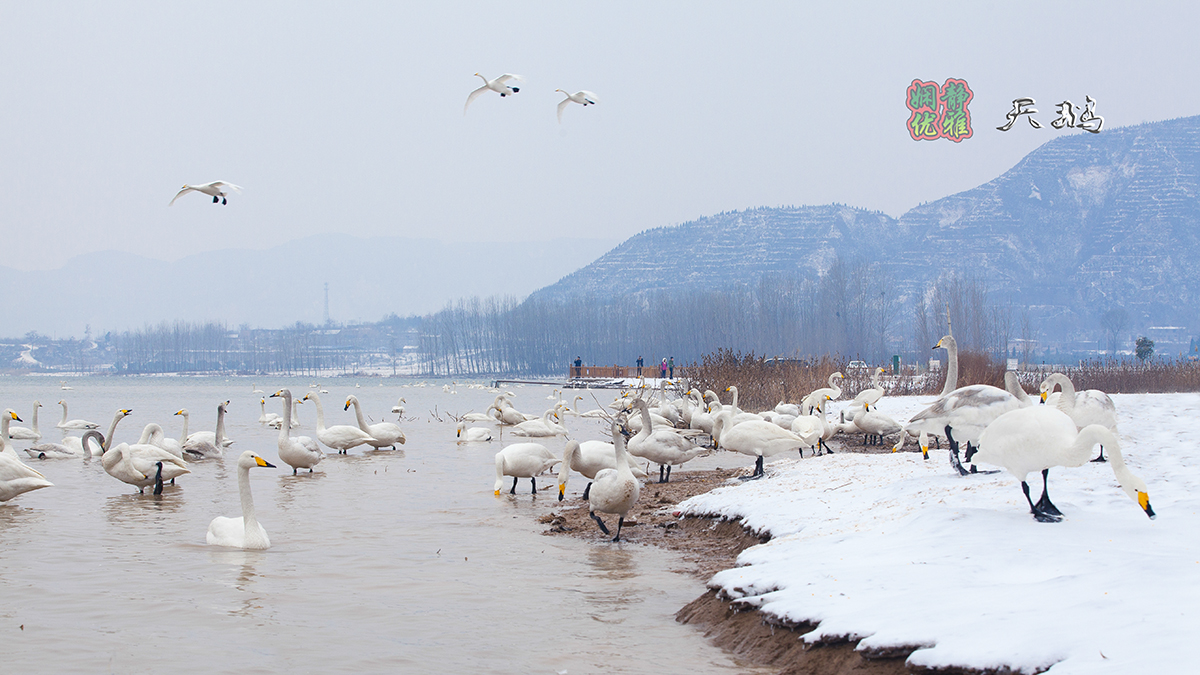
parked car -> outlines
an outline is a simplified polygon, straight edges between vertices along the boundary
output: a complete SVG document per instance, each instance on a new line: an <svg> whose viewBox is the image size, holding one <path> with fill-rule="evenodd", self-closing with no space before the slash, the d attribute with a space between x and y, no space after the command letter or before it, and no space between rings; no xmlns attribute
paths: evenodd
<svg viewBox="0 0 1200 675"><path fill-rule="evenodd" d="M852 371L867 370L869 365L864 361L858 360L850 361L847 367L848 371Z"/></svg>

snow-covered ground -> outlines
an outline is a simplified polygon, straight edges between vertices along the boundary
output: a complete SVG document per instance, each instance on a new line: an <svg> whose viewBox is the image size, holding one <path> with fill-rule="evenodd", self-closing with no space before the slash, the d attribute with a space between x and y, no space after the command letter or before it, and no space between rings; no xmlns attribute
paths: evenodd
<svg viewBox="0 0 1200 675"><path fill-rule="evenodd" d="M684 513L745 519L745 526L772 534L771 542L743 551L738 567L718 573L709 583L737 601L790 621L817 624L803 639L860 638L859 649L921 646L908 660L912 665L1008 669L1030 673L1196 673L1187 641L1200 625L1200 458L1194 433L1200 414L1200 394L1115 395L1123 453L1131 470L1146 481L1157 518L1153 521L1121 490L1108 463L1050 470L1050 496L1065 516L1061 524L1035 522L1016 479L1008 473L960 477L949 467L948 451L931 449L929 462L912 452L878 455L846 454L773 462L763 480L718 489L683 502ZM879 409L903 422L933 397L883 398ZM1035 501L1042 486L1031 474L1031 488Z"/></svg>

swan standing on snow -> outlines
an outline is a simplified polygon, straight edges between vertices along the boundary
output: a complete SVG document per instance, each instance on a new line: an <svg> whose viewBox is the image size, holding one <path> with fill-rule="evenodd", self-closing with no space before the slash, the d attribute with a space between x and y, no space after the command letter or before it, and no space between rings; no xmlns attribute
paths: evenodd
<svg viewBox="0 0 1200 675"><path fill-rule="evenodd" d="M23 440L35 442L42 438L39 428L38 415L38 409L43 406L37 400L33 404L33 412L31 418L31 428L21 427L11 427L8 433L8 438L15 440Z"/></svg>
<svg viewBox="0 0 1200 675"><path fill-rule="evenodd" d="M356 420L360 429L370 435L374 439L366 443L377 449L385 447L389 447L394 450L397 443L402 445L406 443L405 435L399 426L393 423L385 422L369 425L364 418L359 400L353 394L346 399L344 410L348 410L352 404L355 409Z"/></svg>
<svg viewBox="0 0 1200 675"><path fill-rule="evenodd" d="M506 73L490 81L478 72L474 75L484 80L484 85L470 93L464 107L464 116L471 104L476 98L487 90L491 90L499 93L501 97L505 97L511 94L517 93L521 90L517 87L506 84L509 80L523 81L524 77L514 74Z"/></svg>
<svg viewBox="0 0 1200 675"><path fill-rule="evenodd" d="M564 494L570 471L574 470L593 481L601 470L616 468L613 444L600 441L590 441L580 442L572 440L565 445L562 462L559 467L558 479L559 491L559 502L565 498ZM646 473L636 466L634 458L626 452L625 457L635 478L643 479L647 477ZM589 482L585 489L582 498L587 501L592 482Z"/></svg>
<svg viewBox="0 0 1200 675"><path fill-rule="evenodd" d="M85 420L75 420L67 421L67 401L64 399L57 403L62 406L63 412L62 421L54 425L60 429L99 429L101 425Z"/></svg>
<svg viewBox="0 0 1200 675"><path fill-rule="evenodd" d="M624 519L638 499L640 492L640 484L630 469L625 441L617 421L613 419L611 426L613 441L615 468L607 468L598 472L588 494L589 514L605 535L610 533L602 520L597 516L596 512L615 514L619 516L616 536L611 540L618 543Z"/></svg>
<svg viewBox="0 0 1200 675"><path fill-rule="evenodd" d="M504 477L509 476L513 477L513 483L510 493L515 495L518 479L524 477L530 478L531 482L532 494L536 495L537 491L535 476L549 469L561 461L542 445L534 443L518 443L506 447L495 455L496 481L494 485L494 496L499 496L503 487Z"/></svg>
<svg viewBox="0 0 1200 675"><path fill-rule="evenodd" d="M466 420L458 422L456 434L459 443L464 442L485 442L493 440L490 430L480 427L476 427L466 428Z"/></svg>
<svg viewBox="0 0 1200 675"><path fill-rule="evenodd" d="M12 409L6 409L0 419L0 455L0 502L7 501L23 493L42 488L53 486L43 475L20 461L11 447L8 437L9 426L12 420L22 421Z"/></svg>
<svg viewBox="0 0 1200 675"><path fill-rule="evenodd" d="M319 441L330 448L337 450L339 454L345 454L348 449L364 444L369 443L375 439L367 432L355 426L343 425L336 425L326 428L322 403L317 393L309 392L303 397L303 401L312 400L317 408L317 419L316 434Z"/></svg>
<svg viewBox="0 0 1200 675"><path fill-rule="evenodd" d="M1058 408L1072 418L1078 429L1093 424L1099 424L1110 430L1114 435L1118 433L1115 404L1105 392L1093 389L1077 393L1071 380L1061 373L1053 373L1040 384L1041 403ZM1105 462L1104 445L1100 444L1100 454L1090 461L1097 462ZM1056 384L1062 388L1061 394L1051 393ZM34 417L34 428L36 431L36 417Z"/></svg>
<svg viewBox="0 0 1200 675"><path fill-rule="evenodd" d="M227 204L226 198L228 194L227 189L239 192L243 189L234 184L219 180L197 185L191 185L185 184L182 188L170 202L169 206L173 205L178 198L189 192L196 191L213 197L213 203Z"/></svg>
<svg viewBox="0 0 1200 675"><path fill-rule="evenodd" d="M855 416L859 408L866 408L875 406L884 395L885 391L880 382L880 377L884 371L882 367L877 367L874 372L871 379L871 387L860 391L850 404L849 409L854 411Z"/></svg>
<svg viewBox="0 0 1200 675"><path fill-rule="evenodd" d="M312 438L305 436L290 438L291 418L293 403L293 398L289 389L284 388L271 395L271 397L282 397L284 405L284 415L279 426L280 430L278 441L278 455L280 460L293 467L293 475L297 474L298 469L307 468L311 474L313 467L326 457L318 445Z"/></svg>
<svg viewBox="0 0 1200 675"><path fill-rule="evenodd" d="M986 427L1003 414L1022 407L1021 403L1016 397L1004 390L988 385L968 385L954 390L936 400L932 405L914 415L906 426L896 447L901 447L908 436L924 431L931 436L945 436L949 442L951 464L963 477L970 473L963 467L959 457L959 446L963 441L967 443L965 458L969 463L976 451L971 444L977 445L981 434Z"/></svg>
<svg viewBox="0 0 1200 675"><path fill-rule="evenodd" d="M559 124L561 124L563 111L572 102L580 104L584 106L593 105L598 102L598 98L593 92L582 90L572 94L562 89L557 89L554 91L563 93L568 97L557 105L557 115Z"/></svg>
<svg viewBox="0 0 1200 675"><path fill-rule="evenodd" d="M257 522L249 481L249 469L255 467L275 468L275 466L248 450L242 453L238 461L238 482L242 513L242 517L234 518L218 516L210 522L205 539L209 545L223 546L242 549L265 550L271 546L266 530Z"/></svg>
<svg viewBox="0 0 1200 675"><path fill-rule="evenodd" d="M1049 467L1079 467L1089 462L1092 447L1099 443L1108 446L1112 470L1123 490L1153 519L1156 515L1150 505L1147 486L1141 479L1131 473L1125 465L1117 437L1103 425L1091 424L1078 431L1074 420L1060 409L1046 407L1030 407L1010 411L999 417L986 428L980 437L980 448L974 460L1003 467L1018 478L1035 519L1041 522L1060 522L1062 514L1049 499L1046 489ZM1026 478L1028 473L1042 471L1044 488L1041 499L1035 504L1031 499Z"/></svg>
<svg viewBox="0 0 1200 675"><path fill-rule="evenodd" d="M874 411L868 411L865 404L862 409L857 410L852 423L864 434L864 445L882 445L884 437L899 433L902 429L899 423L888 415Z"/></svg>

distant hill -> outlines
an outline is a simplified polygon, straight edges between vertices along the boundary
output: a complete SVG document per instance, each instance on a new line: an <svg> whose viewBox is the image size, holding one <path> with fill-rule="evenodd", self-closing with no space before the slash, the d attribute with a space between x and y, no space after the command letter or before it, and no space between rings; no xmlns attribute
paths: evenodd
<svg viewBox="0 0 1200 675"><path fill-rule="evenodd" d="M448 245L439 241L393 237L360 238L346 235L317 235L261 250L235 249L202 253L169 262L113 251L77 256L58 270L27 272L0 267L0 284L11 293L0 335L16 338L31 330L50 335L82 337L86 324L95 332L133 328L165 320L215 320L266 328L323 320L324 283L329 282L330 314L334 321L377 321L392 312L402 316L436 311L449 302L468 296L514 295L519 297L589 262L613 245L612 240L566 238L539 242L469 242Z"/></svg>
<svg viewBox="0 0 1200 675"><path fill-rule="evenodd" d="M756 283L765 272L788 271L815 278L836 259L878 261L905 303L946 274L977 275L985 279L995 298L1035 309L1044 334L1097 329L1099 315L1117 305L1129 311L1135 327L1163 323L1195 327L1200 291L1200 116L1059 137L1034 150L1009 171L982 186L916 207L899 218L842 205L755 209L721 214L678 225L645 231L627 240L597 260L533 295L542 298L621 292L641 293L679 288L723 288L732 283Z"/></svg>

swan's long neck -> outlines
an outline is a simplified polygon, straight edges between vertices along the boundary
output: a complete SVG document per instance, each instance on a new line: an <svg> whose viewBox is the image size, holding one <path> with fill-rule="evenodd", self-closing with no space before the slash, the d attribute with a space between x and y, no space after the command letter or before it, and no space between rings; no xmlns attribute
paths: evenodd
<svg viewBox="0 0 1200 675"><path fill-rule="evenodd" d="M113 437L115 433L115 429L118 423L125 415L118 413L114 418L109 428L108 433L101 446L104 453L107 453L111 448ZM5 424L3 436L7 439L7 419L1 421Z"/></svg>
<svg viewBox="0 0 1200 675"><path fill-rule="evenodd" d="M298 406L300 402L297 400L293 400L291 408L292 419L296 420L298 425Z"/></svg>
<svg viewBox="0 0 1200 675"><path fill-rule="evenodd" d="M364 431L370 433L369 426L364 418L359 401L355 398L351 401L355 411L358 427Z"/></svg>
<svg viewBox="0 0 1200 675"><path fill-rule="evenodd" d="M243 466L239 466L238 471L238 480L243 518L244 528L247 532L251 531L251 524L257 526L255 511L249 481L249 468Z"/></svg>
<svg viewBox="0 0 1200 675"><path fill-rule="evenodd" d="M68 412L67 405L64 401L60 401L60 405L61 405L63 409L62 418L60 425L61 426L65 425L68 420Z"/></svg>
<svg viewBox="0 0 1200 675"><path fill-rule="evenodd" d="M579 447L578 443L574 442L568 442L564 450L563 457L558 474L558 483L563 486L568 480L570 470L570 466Z"/></svg>
<svg viewBox="0 0 1200 675"><path fill-rule="evenodd" d="M6 412L0 418L0 453L10 453L15 454L9 438L9 431L11 418Z"/></svg>
<svg viewBox="0 0 1200 675"><path fill-rule="evenodd" d="M958 378L958 353L957 346L955 341L950 341L946 346L948 356L947 365L946 378L942 392L943 396L953 391L957 388Z"/></svg>
<svg viewBox="0 0 1200 675"><path fill-rule="evenodd" d="M1051 375L1051 381L1060 385L1061 389L1060 398L1058 402L1058 408L1064 412L1069 414L1074 411L1076 392L1073 383L1068 377L1060 374Z"/></svg>
<svg viewBox="0 0 1200 675"><path fill-rule="evenodd" d="M103 454L103 438L100 433L94 430L89 430L81 437L81 445L84 450L85 456L90 457L94 457L100 454ZM101 450L100 453L94 452L91 448L89 441L98 440L97 442Z"/></svg>
<svg viewBox="0 0 1200 675"><path fill-rule="evenodd" d="M309 393L308 395L316 406L317 412L317 430L320 432L324 432L326 428L322 403L318 395Z"/></svg>
<svg viewBox="0 0 1200 675"><path fill-rule="evenodd" d="M877 368L872 378L872 388L882 393L884 392L884 389L880 383L880 378L883 370Z"/></svg>
<svg viewBox="0 0 1200 675"><path fill-rule="evenodd" d="M218 449L222 448L225 437L225 425L224 421L225 409L223 405L217 407L218 409L217 420L215 434L215 444Z"/></svg>
<svg viewBox="0 0 1200 675"><path fill-rule="evenodd" d="M189 435L188 433L189 419L190 415L186 412L182 415L183 419L183 425L181 433L181 442L186 441Z"/></svg>
<svg viewBox="0 0 1200 675"><path fill-rule="evenodd" d="M33 410L31 422L31 427L32 431L36 434L40 434L38 418L40 405L35 405Z"/></svg>
<svg viewBox="0 0 1200 675"><path fill-rule="evenodd" d="M736 386L732 386L728 389L730 389L732 396L731 404L730 404L732 411L736 414L739 409L738 406L738 390Z"/></svg>
<svg viewBox="0 0 1200 675"><path fill-rule="evenodd" d="M618 425L614 423L612 426L614 451L615 451L616 468L619 476L624 480L633 480L633 474L629 462L624 435L621 433Z"/></svg>
<svg viewBox="0 0 1200 675"><path fill-rule="evenodd" d="M650 433L652 428L652 421L648 407L644 401L640 401L638 406L643 423L643 427L638 436L646 435L647 437Z"/></svg>
<svg viewBox="0 0 1200 675"><path fill-rule="evenodd" d="M1122 489L1134 500L1138 501L1137 492L1146 493L1145 483L1130 471L1125 463L1118 438L1108 429L1099 423L1085 426L1079 433L1072 447L1072 454L1081 459L1078 465L1083 465L1091 455L1092 451L1096 444L1102 445L1108 454L1109 464ZM1139 503L1144 509L1148 509L1148 497L1146 506ZM1153 517L1152 511L1146 512Z"/></svg>
<svg viewBox="0 0 1200 675"><path fill-rule="evenodd" d="M293 400L290 393L283 393L284 405L284 413L280 430L279 439L281 443L286 442L289 437L292 418L292 410Z"/></svg>

